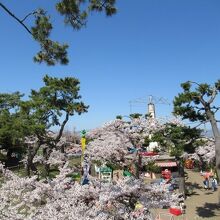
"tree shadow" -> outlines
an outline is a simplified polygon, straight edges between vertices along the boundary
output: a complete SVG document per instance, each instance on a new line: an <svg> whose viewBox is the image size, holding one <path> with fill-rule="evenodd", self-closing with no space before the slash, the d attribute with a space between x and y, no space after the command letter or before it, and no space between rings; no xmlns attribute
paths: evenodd
<svg viewBox="0 0 220 220"><path fill-rule="evenodd" d="M195 182L194 183L188 182L185 183L186 190L186 194L187 196L200 195L196 190L200 190L200 192L203 188L202 186Z"/></svg>
<svg viewBox="0 0 220 220"><path fill-rule="evenodd" d="M192 187L195 189L199 189L200 190L204 188L199 184L195 182L190 184L193 186Z"/></svg>
<svg viewBox="0 0 220 220"><path fill-rule="evenodd" d="M220 205L215 203L205 203L203 207L198 207L197 206L196 211L198 215L198 216L202 217L206 217L206 218L218 216L219 216L220 219L220 217L218 214L217 216L215 212L216 210L220 211Z"/></svg>

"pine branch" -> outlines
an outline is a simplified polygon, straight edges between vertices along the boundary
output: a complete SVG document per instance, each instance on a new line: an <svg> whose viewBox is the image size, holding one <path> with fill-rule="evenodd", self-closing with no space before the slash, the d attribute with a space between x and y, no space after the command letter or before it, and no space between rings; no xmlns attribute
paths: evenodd
<svg viewBox="0 0 220 220"><path fill-rule="evenodd" d="M34 11L30 13L25 16L21 21L22 22L24 22L29 16L37 14L37 11Z"/></svg>
<svg viewBox="0 0 220 220"><path fill-rule="evenodd" d="M200 87L201 85L199 83L192 81L187 81L188 83L195 84Z"/></svg>
<svg viewBox="0 0 220 220"><path fill-rule="evenodd" d="M212 93L211 98L206 102L203 97L205 95L203 95L199 97L201 102L204 106L207 104L209 105L210 104L213 102L217 94L217 89L218 88L214 87ZM188 81L189 83L197 85L199 87L201 87L201 84L198 83L193 81Z"/></svg>
<svg viewBox="0 0 220 220"><path fill-rule="evenodd" d="M192 129L196 128L200 127L200 126L209 122L210 121L205 121L203 122L202 122L197 125L191 128L194 128Z"/></svg>
<svg viewBox="0 0 220 220"><path fill-rule="evenodd" d="M218 111L220 110L220 107L216 107L214 106L210 108L215 110L214 113L214 114Z"/></svg>
<svg viewBox="0 0 220 220"><path fill-rule="evenodd" d="M199 110L197 111L199 112L205 110L205 108L196 106L192 106L192 108Z"/></svg>
<svg viewBox="0 0 220 220"><path fill-rule="evenodd" d="M74 24L75 26L74 21L80 25L83 26L85 26L87 24L84 22L85 23L81 22L81 21L79 17L79 16L72 15L72 16L74 20L70 20L70 22L74 27Z"/></svg>
<svg viewBox="0 0 220 220"><path fill-rule="evenodd" d="M60 139L63 133L64 128L69 119L69 114L67 111L65 119L62 124L58 135L57 136L55 140L56 143L59 142Z"/></svg>
<svg viewBox="0 0 220 220"><path fill-rule="evenodd" d="M22 20L21 20L16 16L4 5L0 2L0 7L4 9L2 10L4 10L13 18L25 28L28 33L32 35L32 33L28 27L23 23L24 19Z"/></svg>
<svg viewBox="0 0 220 220"><path fill-rule="evenodd" d="M217 94L217 88L213 88L212 96L211 97L209 101L207 102L210 104L213 102Z"/></svg>

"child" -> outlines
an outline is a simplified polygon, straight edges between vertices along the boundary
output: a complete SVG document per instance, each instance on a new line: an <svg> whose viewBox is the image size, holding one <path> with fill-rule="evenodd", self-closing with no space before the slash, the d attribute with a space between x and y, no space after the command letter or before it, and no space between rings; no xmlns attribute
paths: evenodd
<svg viewBox="0 0 220 220"><path fill-rule="evenodd" d="M205 189L209 189L209 183L210 173L209 172L205 172L203 175L204 179L203 184L204 182L204 187Z"/></svg>
<svg viewBox="0 0 220 220"><path fill-rule="evenodd" d="M208 179L206 177L204 181L203 182L205 190L206 189L208 189Z"/></svg>
<svg viewBox="0 0 220 220"><path fill-rule="evenodd" d="M212 190L213 192L217 190L217 181L215 177L212 177L212 181L211 182L212 186Z"/></svg>

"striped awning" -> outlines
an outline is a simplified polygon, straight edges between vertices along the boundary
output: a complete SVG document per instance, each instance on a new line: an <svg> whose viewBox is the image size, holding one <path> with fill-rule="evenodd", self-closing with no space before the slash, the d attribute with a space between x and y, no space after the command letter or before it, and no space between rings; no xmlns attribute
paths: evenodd
<svg viewBox="0 0 220 220"><path fill-rule="evenodd" d="M178 164L174 161L169 161L171 162L156 162L155 164L160 167L176 167L177 165Z"/></svg>

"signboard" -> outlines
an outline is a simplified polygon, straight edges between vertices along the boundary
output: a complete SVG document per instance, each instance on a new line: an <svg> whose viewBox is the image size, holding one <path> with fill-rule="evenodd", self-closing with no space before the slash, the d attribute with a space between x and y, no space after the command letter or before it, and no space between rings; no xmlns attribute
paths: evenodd
<svg viewBox="0 0 220 220"><path fill-rule="evenodd" d="M156 165L160 167L176 167L177 165L178 164L174 161L170 161L166 162L155 162Z"/></svg>

